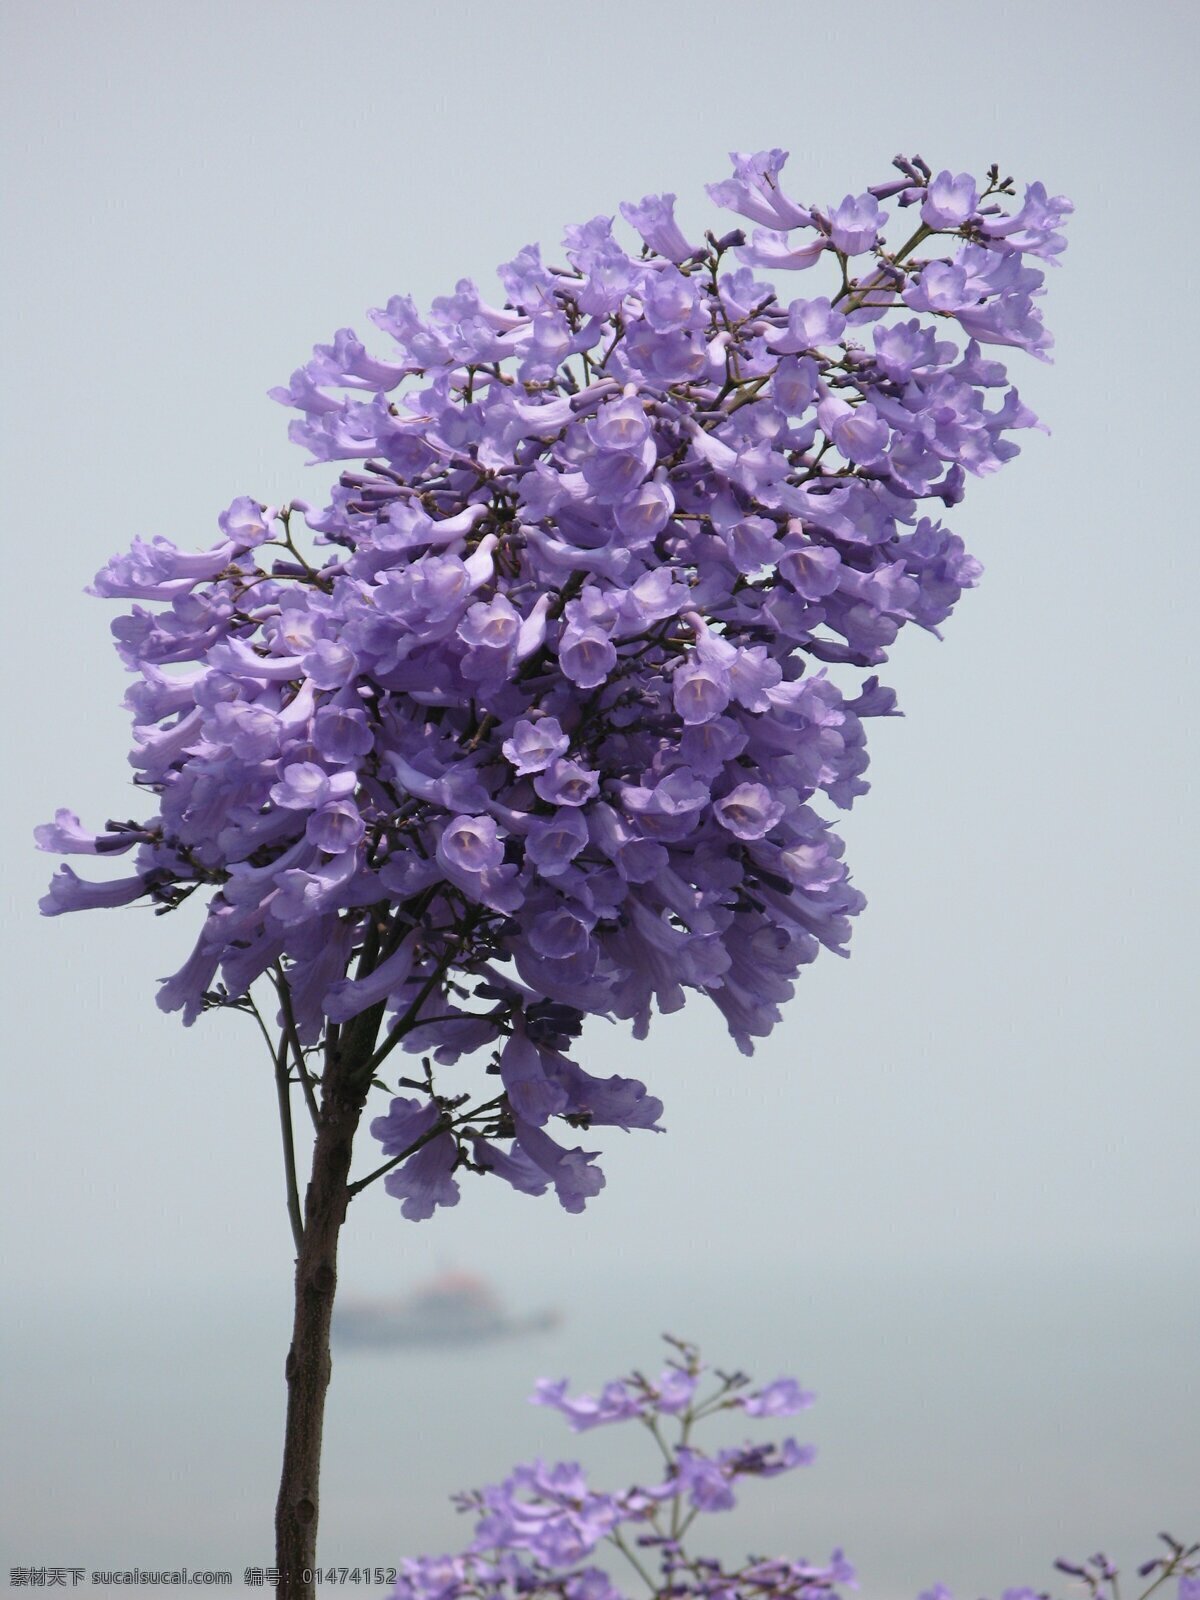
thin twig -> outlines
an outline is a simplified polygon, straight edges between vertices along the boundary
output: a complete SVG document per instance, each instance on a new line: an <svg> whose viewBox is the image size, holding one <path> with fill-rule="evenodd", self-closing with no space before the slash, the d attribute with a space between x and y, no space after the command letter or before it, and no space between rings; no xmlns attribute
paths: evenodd
<svg viewBox="0 0 1200 1600"><path fill-rule="evenodd" d="M656 1592L657 1586L640 1561L630 1549L619 1532L613 1531L608 1536L609 1541L625 1557L645 1583L652 1594Z"/></svg>
<svg viewBox="0 0 1200 1600"><path fill-rule="evenodd" d="M290 1084L287 1061L287 1039L281 1035L275 1062L275 1075L284 1153L288 1213L297 1254L301 1250L304 1232L299 1199L290 1098Z"/></svg>
<svg viewBox="0 0 1200 1600"><path fill-rule="evenodd" d="M318 1108L311 1075L308 1070L296 1024L289 986L281 962L274 965L275 985L280 1002L284 1028L284 1036L290 1045L296 1070L304 1095L314 1129L318 1123Z"/></svg>
<svg viewBox="0 0 1200 1600"><path fill-rule="evenodd" d="M369 1075L373 1078L381 1064L412 1028L419 1018L420 1009L433 991L444 979L482 917L482 909L469 918L453 947L430 975L410 1005L389 1031L384 1041L375 1051L368 1065Z"/></svg>
<svg viewBox="0 0 1200 1600"><path fill-rule="evenodd" d="M283 1143L288 1216L296 1248L299 1253L303 1232L294 1149L294 1136L291 1113L285 1037L281 1034L278 1047L272 1039L253 996L247 993L248 1006L265 1040L273 1060Z"/></svg>

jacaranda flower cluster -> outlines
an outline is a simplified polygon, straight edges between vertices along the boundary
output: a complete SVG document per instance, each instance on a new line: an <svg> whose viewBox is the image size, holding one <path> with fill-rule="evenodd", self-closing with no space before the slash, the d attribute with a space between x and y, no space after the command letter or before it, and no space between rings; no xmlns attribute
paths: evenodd
<svg viewBox="0 0 1200 1600"><path fill-rule="evenodd" d="M750 1555L738 1568L689 1551L687 1539L700 1515L733 1510L744 1480L769 1478L812 1461L816 1452L790 1438L777 1445L744 1441L709 1454L696 1444L695 1429L716 1415L733 1413L751 1419L784 1417L805 1409L814 1398L789 1377L755 1389L743 1372L708 1372L694 1346L669 1338L673 1357L656 1381L637 1373L606 1385L599 1395L567 1399L565 1382L539 1382L532 1403L558 1408L576 1433L602 1424L635 1421L651 1433L659 1456L651 1482L613 1493L594 1490L579 1464L537 1461L516 1467L504 1482L455 1497L458 1508L476 1518L472 1542L459 1554L405 1560L391 1600L624 1600L628 1594L678 1600L838 1600L840 1586L857 1587L855 1571L838 1548L825 1563ZM1141 1600L1167 1580L1179 1580L1170 1600L1200 1600L1200 1543L1188 1546L1162 1534L1168 1552L1137 1569L1140 1578L1154 1577ZM1058 1569L1084 1584L1088 1600L1119 1600L1116 1571L1102 1554L1082 1563L1056 1562ZM1005 1590L1003 1600L1049 1600L1030 1587ZM918 1600L954 1600L941 1584L921 1594Z"/></svg>
<svg viewBox="0 0 1200 1600"><path fill-rule="evenodd" d="M698 1515L734 1509L743 1480L770 1478L811 1462L815 1451L789 1437L781 1445L745 1442L709 1454L696 1444L695 1428L716 1414L734 1412L751 1419L786 1417L808 1407L814 1398L788 1377L754 1390L744 1373L715 1373L705 1392L706 1370L695 1347L671 1339L672 1358L657 1381L638 1373L605 1385L599 1396L568 1398L566 1382L540 1381L531 1401L560 1410L575 1433L605 1424L635 1421L652 1433L659 1451L655 1481L614 1493L594 1490L578 1464L537 1461L516 1467L502 1483L455 1497L458 1509L475 1516L474 1537L462 1554L404 1561L392 1600L458 1600L462 1597L561 1596L563 1600L621 1600L627 1589L611 1569L615 1566L636 1578L635 1590L708 1600L765 1594L831 1600L839 1583L853 1583L854 1571L837 1550L826 1564L753 1558L735 1572L687 1553L684 1541Z"/></svg>
<svg viewBox="0 0 1200 1600"><path fill-rule="evenodd" d="M626 239L606 216L566 230L561 265L530 245L499 270L504 303L494 307L465 279L424 317L406 297L370 314L391 347L379 356L344 328L274 396L302 413L290 430L316 463L348 461L326 507L236 499L220 517L220 542L196 554L154 536L103 567L91 592L134 602L113 629L132 683L135 782L153 799L153 814L90 833L66 810L38 834L48 851L136 855L130 876L94 883L61 866L41 907L46 913L145 902L164 912L199 890L209 898L196 948L158 995L189 1024L207 1006L246 1007L257 979L273 981L306 1090L312 1053L370 1035L365 1084L396 1044L425 1057L425 1069L372 1125L409 1218L456 1201L461 1170L489 1171L577 1211L604 1183L591 1151L558 1144L547 1125L657 1127L662 1107L636 1079L591 1077L567 1054L587 1015L631 1021L636 1037L695 990L715 1003L743 1052L771 1030L800 970L823 946L843 953L861 899L823 805L846 808L866 789L864 719L896 711L875 673L905 623L935 632L981 569L938 515L1018 451L1010 435L1036 422L987 348L1016 347L1044 360L1051 342L1036 305L1070 205L1033 183L1018 204L994 167L983 182L898 157L899 177L822 211L786 196L780 150L742 156L709 198L755 226L686 237L668 194L621 207ZM493 1079L480 1103L434 1083L433 1072L481 1050ZM797 272L828 276L801 296L781 286Z"/></svg>

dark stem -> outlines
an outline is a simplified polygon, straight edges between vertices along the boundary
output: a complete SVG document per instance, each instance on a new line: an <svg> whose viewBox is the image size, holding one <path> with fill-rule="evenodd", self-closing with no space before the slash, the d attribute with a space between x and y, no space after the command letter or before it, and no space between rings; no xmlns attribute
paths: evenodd
<svg viewBox="0 0 1200 1600"><path fill-rule="evenodd" d="M353 1194L371 1180L351 1186L349 1180L354 1138L373 1082L377 1042L388 1004L381 1000L336 1030L328 1028L311 1170L296 1263L293 1336L284 1371L288 1389L282 1474L276 1509L277 1597L281 1600L315 1600L316 1541L319 1511L318 1490L325 1401L332 1370L330 1332L335 1295L338 1238ZM387 959L412 926L411 918L382 906L374 908L366 928L356 976L362 978ZM446 974L449 958L436 969L389 1036L396 1043L413 1025L422 1004ZM300 1051L286 981L281 971L279 986L285 1025L276 1062L286 1074L288 1043ZM469 918L455 949L461 948L477 918Z"/></svg>
<svg viewBox="0 0 1200 1600"><path fill-rule="evenodd" d="M348 1178L354 1138L370 1084L362 1075L362 1063L341 1053L324 1079L310 1179L306 1193L304 1223L296 1264L293 1337L285 1367L288 1394L282 1475L276 1509L277 1596L282 1600L313 1600L319 1504L319 1475L325 1401L331 1373L330 1330L335 1293L338 1237L349 1202Z"/></svg>

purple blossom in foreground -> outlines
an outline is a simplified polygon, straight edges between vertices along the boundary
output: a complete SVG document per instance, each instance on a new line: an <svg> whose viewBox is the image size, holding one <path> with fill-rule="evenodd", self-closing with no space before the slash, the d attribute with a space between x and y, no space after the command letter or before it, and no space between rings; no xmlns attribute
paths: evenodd
<svg viewBox="0 0 1200 1600"><path fill-rule="evenodd" d="M143 902L165 913L195 894L208 900L195 948L158 994L188 1025L208 1006L253 1009L262 979L274 987L290 1076L316 1106L314 1057L347 1062L363 1095L397 1045L424 1061L382 1118L388 1189L415 1220L458 1200L463 1171L489 1172L577 1211L602 1188L594 1128L658 1128L662 1106L636 1079L592 1079L568 1054L588 1015L629 1022L637 1038L696 991L714 1003L742 1052L772 1030L799 974L823 947L842 955L864 898L851 883L829 815L867 792L864 721L897 709L874 673L907 623L935 634L981 569L939 515L1018 452L1013 433L1036 425L989 345L1048 357L1039 301L1071 205L1034 183L1019 204L996 168L982 181L897 158L900 177L821 209L787 198L782 150L733 155L733 177L708 189L735 226L689 237L665 194L620 207L631 236L603 216L567 230L558 266L531 244L500 268L499 305L464 278L426 314L398 295L370 317L391 348L380 356L343 328L273 396L299 412L290 434L315 463L344 463L326 506L233 500L210 550L187 554L159 535L107 563L91 592L132 603L112 628L131 681L134 783L152 799L152 815L90 834L68 810L37 832L42 849L83 856L135 851L128 873L99 884L62 865L41 905L46 914ZM478 1073L448 1087L442 1075L481 1051L486 1094ZM797 296L781 274L816 273ZM903 243L883 233L907 209Z"/></svg>
<svg viewBox="0 0 1200 1600"><path fill-rule="evenodd" d="M654 1479L619 1492L595 1491L578 1464L537 1461L516 1467L504 1481L457 1497L458 1507L475 1518L474 1536L462 1554L405 1562L395 1592L398 1600L433 1600L434 1594L555 1594L569 1597L618 1596L625 1592L598 1563L623 1560L654 1588L648 1571L659 1568L662 1592L720 1596L758 1592L816 1598L834 1593L836 1584L853 1584L853 1571L838 1550L825 1565L753 1558L737 1573L687 1555L682 1538L697 1515L732 1510L745 1479L771 1477L812 1461L812 1450L789 1439L781 1445L745 1442L709 1453L696 1446L695 1427L718 1413L752 1412L741 1392L750 1381L742 1374L708 1374L695 1348L671 1339L671 1360L656 1380L637 1373L604 1385L597 1395L568 1398L566 1381L539 1380L531 1401L561 1411L575 1433L603 1424L635 1422L654 1432L662 1447ZM810 1400L791 1379L781 1379L747 1398L774 1394L787 1403Z"/></svg>
<svg viewBox="0 0 1200 1600"><path fill-rule="evenodd" d="M743 1373L709 1373L695 1347L671 1339L672 1360L657 1381L636 1373L604 1385L599 1394L568 1399L566 1381L540 1380L531 1400L561 1410L576 1433L601 1423L638 1422L654 1436L653 1479L615 1493L593 1489L579 1464L537 1461L516 1467L503 1482L456 1496L458 1509L474 1518L474 1536L459 1554L405 1560L393 1600L443 1600L469 1596L489 1600L615 1600L648 1593L658 1600L744 1600L748 1597L836 1600L841 1588L857 1588L854 1569L839 1549L824 1563L750 1555L739 1567L693 1553L690 1532L700 1515L734 1510L746 1478L770 1477L812 1461L812 1447L750 1443L706 1453L695 1444L696 1428L717 1415L781 1415L808 1405L813 1397L787 1376L745 1394L750 1381ZM1153 1588L1178 1578L1173 1600L1197 1600L1200 1595L1200 1543L1186 1546L1163 1534L1166 1553L1137 1569ZM1119 1600L1116 1570L1101 1554L1081 1563L1057 1562L1058 1569L1085 1587L1088 1600ZM1050 1600L1030 1587L1005 1590L1001 1600ZM940 1583L921 1593L918 1600L954 1600Z"/></svg>

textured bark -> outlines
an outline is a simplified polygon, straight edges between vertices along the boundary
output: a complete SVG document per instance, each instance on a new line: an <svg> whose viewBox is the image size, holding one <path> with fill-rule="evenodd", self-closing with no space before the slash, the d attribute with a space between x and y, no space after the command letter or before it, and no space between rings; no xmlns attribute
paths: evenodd
<svg viewBox="0 0 1200 1600"><path fill-rule="evenodd" d="M330 1329L336 1286L337 1242L349 1201L347 1184L354 1138L367 1093L344 1068L328 1076L319 1117L310 1181L306 1192L304 1232L296 1267L293 1337L285 1368L288 1392L283 1468L276 1510L276 1563L279 1573L277 1596L292 1600L316 1595L313 1579L304 1577L316 1566L316 1542L319 1508L319 1474L325 1400L331 1372Z"/></svg>

